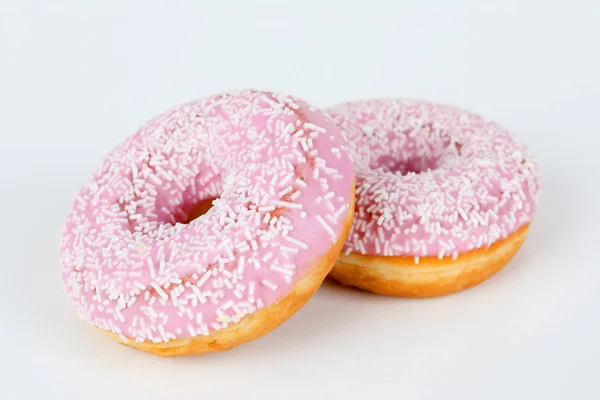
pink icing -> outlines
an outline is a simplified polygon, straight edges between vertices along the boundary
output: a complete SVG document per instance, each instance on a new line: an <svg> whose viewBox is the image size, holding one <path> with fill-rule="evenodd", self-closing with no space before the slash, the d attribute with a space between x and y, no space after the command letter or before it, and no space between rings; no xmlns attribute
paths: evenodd
<svg viewBox="0 0 600 400"><path fill-rule="evenodd" d="M331 120L316 109L291 96L250 90L223 94L183 104L149 121L103 160L90 181L79 193L67 218L61 249L62 276L66 290L81 318L98 327L119 334L122 338L158 342L210 333L228 326L285 296L339 237L347 214L354 182L354 174L343 136ZM192 206L204 199L217 198L210 211L187 224L183 223Z"/></svg>
<svg viewBox="0 0 600 400"><path fill-rule="evenodd" d="M382 99L341 104L333 107L328 111L347 137L357 174L355 221L344 249L345 254L353 253L415 257L415 263L423 256L456 257L462 252L487 246L507 236L532 219L539 195L540 183L538 167L528 149L520 143L504 128L479 116L455 107L427 102L396 99Z"/></svg>

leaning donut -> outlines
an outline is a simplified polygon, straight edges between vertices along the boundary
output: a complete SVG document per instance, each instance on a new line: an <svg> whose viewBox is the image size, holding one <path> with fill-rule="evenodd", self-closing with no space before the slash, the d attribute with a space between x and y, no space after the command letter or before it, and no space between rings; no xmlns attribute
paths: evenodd
<svg viewBox="0 0 600 400"><path fill-rule="evenodd" d="M503 127L479 116L455 107L427 102L396 99L386 99L347 103L332 107L329 111L336 123L347 137L356 168L357 186L354 224L341 256L329 276L338 282L381 294L412 297L425 297L443 295L473 286L491 276L505 265L518 250L525 238L536 207L540 188L538 167L528 149Z"/></svg>
<svg viewBox="0 0 600 400"><path fill-rule="evenodd" d="M161 356L196 354L227 349L266 334L292 315L307 301L331 269L350 229L354 206L354 173L344 138L332 121L315 108L292 96L250 90L222 94L181 105L149 121L103 160L88 183L77 196L67 218L61 249L62 276L67 293L80 317L122 343Z"/></svg>

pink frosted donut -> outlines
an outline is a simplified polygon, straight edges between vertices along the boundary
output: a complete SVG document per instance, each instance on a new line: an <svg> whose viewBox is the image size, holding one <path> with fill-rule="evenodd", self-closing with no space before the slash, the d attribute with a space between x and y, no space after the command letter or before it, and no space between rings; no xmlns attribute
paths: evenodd
<svg viewBox="0 0 600 400"><path fill-rule="evenodd" d="M342 255L330 275L342 283L384 294L419 297L447 294L476 284L490 276L506 264L522 243L535 210L540 188L538 167L529 151L504 128L479 116L455 107L419 101L389 99L354 102L337 105L329 110L334 120L347 137L357 174L355 221Z"/></svg>
<svg viewBox="0 0 600 400"><path fill-rule="evenodd" d="M80 317L122 343L163 356L194 354L226 349L260 336L275 328L306 302L331 269L351 227L354 199L354 174L343 136L331 120L315 108L292 96L249 90L222 94L184 104L150 120L102 161L90 181L79 193L67 218L61 249L61 270L66 291ZM214 199L212 208L197 218L198 206Z"/></svg>

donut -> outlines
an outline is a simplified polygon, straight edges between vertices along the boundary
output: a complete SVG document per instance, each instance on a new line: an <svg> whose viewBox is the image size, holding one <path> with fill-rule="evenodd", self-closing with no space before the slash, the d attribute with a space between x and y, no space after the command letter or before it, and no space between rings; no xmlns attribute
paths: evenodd
<svg viewBox="0 0 600 400"><path fill-rule="evenodd" d="M539 198L540 184L539 168L527 147L518 141L512 133L498 124L473 113L453 106L418 100L388 98L342 103L327 110L347 138L356 170L356 190L355 220L342 254L330 274L335 281L379 294L408 297L430 297L444 295L474 286L495 274L513 257L525 239Z"/></svg>
<svg viewBox="0 0 600 400"><path fill-rule="evenodd" d="M62 283L78 316L119 343L160 356L180 356L225 350L265 335L291 316L312 296L330 271L346 239L353 220L355 181L353 168L344 137L326 113L291 95L254 90L228 92L192 101L171 109L150 120L110 152L93 173L92 178L76 195L63 229L60 257Z"/></svg>

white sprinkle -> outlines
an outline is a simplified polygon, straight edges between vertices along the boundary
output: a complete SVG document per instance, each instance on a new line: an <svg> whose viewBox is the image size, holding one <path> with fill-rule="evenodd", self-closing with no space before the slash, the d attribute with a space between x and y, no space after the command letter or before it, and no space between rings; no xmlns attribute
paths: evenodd
<svg viewBox="0 0 600 400"><path fill-rule="evenodd" d="M188 324L187 327L186 327L191 336L193 337L197 336L197 333L192 324Z"/></svg>
<svg viewBox="0 0 600 400"><path fill-rule="evenodd" d="M244 272L245 266L245 256L241 255L239 259L238 264L237 272L239 276L242 276Z"/></svg>
<svg viewBox="0 0 600 400"><path fill-rule="evenodd" d="M307 188L307 183L302 180L298 178L295 181L295 182L299 187L303 188Z"/></svg>
<svg viewBox="0 0 600 400"><path fill-rule="evenodd" d="M285 275L289 276L293 275L293 271L273 265L270 268L271 270L279 272Z"/></svg>
<svg viewBox="0 0 600 400"><path fill-rule="evenodd" d="M277 290L279 286L265 279L264 278L261 282L263 285L267 287L273 291Z"/></svg>
<svg viewBox="0 0 600 400"><path fill-rule="evenodd" d="M278 194L279 197L282 197L289 193L293 191L293 187L291 186L287 186L285 189L281 190Z"/></svg>
<svg viewBox="0 0 600 400"><path fill-rule="evenodd" d="M308 245L305 243L289 235L286 235L284 239L289 242L295 244L300 247L304 249L308 249Z"/></svg>
<svg viewBox="0 0 600 400"><path fill-rule="evenodd" d="M273 204L280 207L294 209L301 209L303 208L302 204L297 203L293 203L284 201L274 201Z"/></svg>
<svg viewBox="0 0 600 400"><path fill-rule="evenodd" d="M200 279L197 283L196 286L201 288L212 275L213 274L212 270L208 270Z"/></svg>
<svg viewBox="0 0 600 400"><path fill-rule="evenodd" d="M226 310L232 307L234 304L232 300L230 300L224 304L223 305L221 308L222 310Z"/></svg>
<svg viewBox="0 0 600 400"><path fill-rule="evenodd" d="M151 277L154 279L156 276L155 268L154 263L151 257L148 257L147 262L150 272Z"/></svg>
<svg viewBox="0 0 600 400"><path fill-rule="evenodd" d="M292 253L297 254L299 252L298 249L285 246L280 246L280 250L285 253Z"/></svg>
<svg viewBox="0 0 600 400"><path fill-rule="evenodd" d="M332 241L335 242L336 238L335 232L334 231L328 223L319 215L316 216L316 217L319 222L329 234Z"/></svg>
<svg viewBox="0 0 600 400"><path fill-rule="evenodd" d="M154 282L152 282L151 285L156 291L160 296L162 299L166 300L169 298L167 294L159 285Z"/></svg>
<svg viewBox="0 0 600 400"><path fill-rule="evenodd" d="M161 254L161 257L159 261L159 275L163 275L165 270L165 267L166 263L164 258L164 254Z"/></svg>

